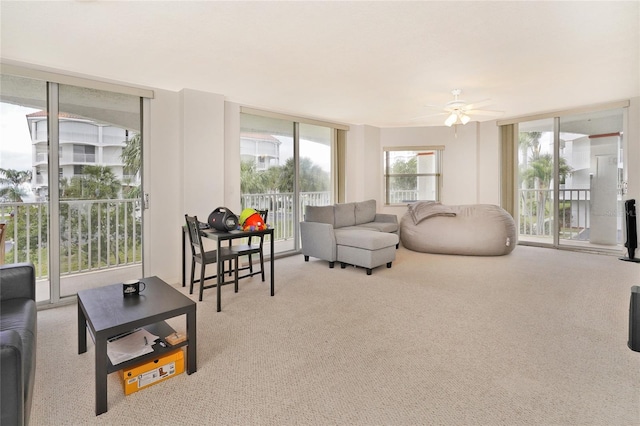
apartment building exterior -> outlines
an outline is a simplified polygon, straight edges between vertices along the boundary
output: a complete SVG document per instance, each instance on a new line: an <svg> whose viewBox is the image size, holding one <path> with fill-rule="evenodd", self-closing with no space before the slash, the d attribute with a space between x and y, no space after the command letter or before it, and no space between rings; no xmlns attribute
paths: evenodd
<svg viewBox="0 0 640 426"><path fill-rule="evenodd" d="M60 179L69 182L73 177L83 175L84 165L98 165L110 167L117 179L124 185L139 185L139 176L129 173L124 167L122 153L127 141L134 135L132 131L108 124L98 122L76 115L65 113L60 113L59 120L59 167L58 171ZM48 154L48 136L47 115L44 110L26 115L32 143L32 178L31 187L38 201L47 200L49 191L48 184L49 163Z"/></svg>

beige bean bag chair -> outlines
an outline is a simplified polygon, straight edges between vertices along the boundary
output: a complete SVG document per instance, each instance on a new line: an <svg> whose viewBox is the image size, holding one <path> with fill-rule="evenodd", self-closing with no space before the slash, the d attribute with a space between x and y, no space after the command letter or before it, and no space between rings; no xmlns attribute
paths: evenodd
<svg viewBox="0 0 640 426"><path fill-rule="evenodd" d="M401 219L400 238L403 246L411 250L428 253L488 256L507 255L515 248L516 240L516 229L514 220L508 212L498 206L485 204L450 206L434 202L417 202L410 205L407 212Z"/></svg>

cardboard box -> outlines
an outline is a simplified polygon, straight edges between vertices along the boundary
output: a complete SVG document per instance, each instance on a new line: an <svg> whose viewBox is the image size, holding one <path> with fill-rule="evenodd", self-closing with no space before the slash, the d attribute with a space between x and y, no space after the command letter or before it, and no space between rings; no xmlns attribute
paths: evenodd
<svg viewBox="0 0 640 426"><path fill-rule="evenodd" d="M184 354L181 347L158 358L136 366L129 369L122 370L122 374L125 396L133 393L174 376L184 372Z"/></svg>

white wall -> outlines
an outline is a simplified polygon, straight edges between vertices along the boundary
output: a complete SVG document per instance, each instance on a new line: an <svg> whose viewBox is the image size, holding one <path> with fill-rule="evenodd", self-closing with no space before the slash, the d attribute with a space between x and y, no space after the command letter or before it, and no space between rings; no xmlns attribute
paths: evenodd
<svg viewBox="0 0 640 426"><path fill-rule="evenodd" d="M149 194L149 209L145 211L143 216L144 234L144 276L152 276L156 275L170 283L178 282L180 272L180 245L181 237L179 228L184 220L183 214L182 197L184 182L183 176L182 147L179 122L180 110L178 93L159 90L155 90L155 98L150 101L149 122L149 133L143 149L144 162L143 177L144 191Z"/></svg>
<svg viewBox="0 0 640 426"><path fill-rule="evenodd" d="M350 130L346 134L346 145L345 152L346 158L345 167L346 171L345 182L345 201L361 199L364 192L364 179L362 179L365 163L361 161L354 161L362 157L364 152L365 138L365 126L361 125L350 126Z"/></svg>
<svg viewBox="0 0 640 426"><path fill-rule="evenodd" d="M477 147L476 128L474 122L466 126L458 126L457 129L446 127L432 127L397 129L383 129L383 146L406 145L412 146L429 145L444 145L442 161L442 188L441 201L446 204L467 204L476 202L476 181L477 177L476 158Z"/></svg>
<svg viewBox="0 0 640 426"><path fill-rule="evenodd" d="M224 205L225 195L225 185L233 185L229 180L225 181L225 104L223 96L184 88L179 93L156 90L154 99L150 100L150 134L145 147L145 191L150 195L150 205L144 216L145 248L145 276L156 275L168 282L175 283L181 281L181 248L182 236L180 229L184 222L184 214L197 215L201 221L206 221L208 215L215 207Z"/></svg>
<svg viewBox="0 0 640 426"><path fill-rule="evenodd" d="M444 146L443 159L443 180L441 201L446 204L465 204L482 203L499 204L499 151L498 130L495 122L481 123L473 122L463 126L459 126L455 129L444 126L436 127L388 128L379 129L378 165L375 170L379 184L376 198L379 206L383 206L384 198L383 190L382 151L384 147L403 146ZM400 216L406 211L406 206L400 207L381 207L382 211Z"/></svg>
<svg viewBox="0 0 640 426"><path fill-rule="evenodd" d="M240 105L235 103L225 102L225 132L224 136L225 150L225 180L224 205L232 211L238 214L241 212L241 189L240 187L241 173L239 165L241 162L240 147Z"/></svg>
<svg viewBox="0 0 640 426"><path fill-rule="evenodd" d="M378 205L381 206L382 192L381 172L382 168L382 154L380 150L380 129L372 126L362 125L350 126L346 141L346 155L345 198L346 202L374 199L378 200Z"/></svg>
<svg viewBox="0 0 640 426"><path fill-rule="evenodd" d="M224 110L224 96L189 89L185 89L180 92L181 106L181 113L180 117L183 154L183 176L184 180L183 201L184 214L195 215L202 221L206 221L209 214L215 207L223 205L225 184L224 166L225 162L224 135L225 131Z"/></svg>
<svg viewBox="0 0 640 426"><path fill-rule="evenodd" d="M500 162L501 158L500 151L499 128L495 121L479 123L477 161L478 159L477 172L477 202L483 204L491 204L500 205Z"/></svg>

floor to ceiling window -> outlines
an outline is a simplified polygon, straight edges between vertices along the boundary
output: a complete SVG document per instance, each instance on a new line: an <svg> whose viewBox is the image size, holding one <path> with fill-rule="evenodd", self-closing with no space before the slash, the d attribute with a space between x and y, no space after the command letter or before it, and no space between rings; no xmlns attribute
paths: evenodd
<svg viewBox="0 0 640 426"><path fill-rule="evenodd" d="M520 241L535 241L553 245L553 227L555 219L555 214L553 204L553 194L551 185L553 176L554 150L554 119L544 119L519 124L518 152L518 186Z"/></svg>
<svg viewBox="0 0 640 426"><path fill-rule="evenodd" d="M623 207L625 170L624 108L614 108L608 110L562 115L557 117L522 122L518 123L518 187L517 192L518 206L519 241L527 243L560 246L582 249L618 252L624 243L623 228L624 211Z"/></svg>
<svg viewBox="0 0 640 426"><path fill-rule="evenodd" d="M142 149L141 102L140 96L71 85L3 73L0 89L0 112L3 125L3 142L0 154L0 222L6 230L2 263L33 262L36 268L37 285L36 298L38 302L56 303L62 298L73 295L83 288L108 284L142 276L142 256L141 153Z"/></svg>
<svg viewBox="0 0 640 426"><path fill-rule="evenodd" d="M4 227L0 251L0 263L14 263L30 261L35 265L37 278L48 277L49 270L48 235L48 205L41 201L37 186L46 181L47 176L37 169L36 164L47 164L48 153L32 147L32 138L43 138L46 146L47 130L47 82L0 74L0 118L1 126L0 163L0 225ZM44 300L49 298L49 290L47 285L38 285L36 294L37 300ZM37 115L43 117L39 126L30 125L27 117Z"/></svg>
<svg viewBox="0 0 640 426"><path fill-rule="evenodd" d="M254 114L242 113L240 118L241 182L241 208L269 209L268 224L274 228L276 253L299 250L298 226L304 205L321 205L330 204L334 198L333 189L334 185L333 160L336 130L329 126L300 122L293 119L268 117Z"/></svg>
<svg viewBox="0 0 640 426"><path fill-rule="evenodd" d="M92 283L106 284L142 276L142 236L140 176L141 132L140 97L68 85L59 85L58 137L59 167L59 230L61 287L60 292L61 297L76 294L79 289L88 287L86 281L77 275L84 272L94 272L95 278ZM110 270L109 274L95 273ZM116 279L115 270L119 273Z"/></svg>

